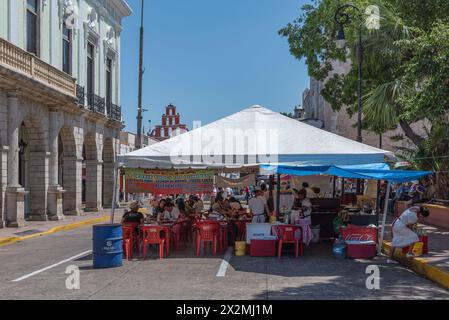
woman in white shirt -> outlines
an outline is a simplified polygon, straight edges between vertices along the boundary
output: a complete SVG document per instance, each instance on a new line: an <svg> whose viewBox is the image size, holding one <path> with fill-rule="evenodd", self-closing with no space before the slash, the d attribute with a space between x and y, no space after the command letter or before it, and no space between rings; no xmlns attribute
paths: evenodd
<svg viewBox="0 0 449 320"><path fill-rule="evenodd" d="M420 240L416 233L412 231L413 225L417 223L420 218L429 216L429 210L424 207L411 207L403 212L400 217L395 220L392 225L392 236L393 234L392 247L390 253L390 258L388 262L393 262L392 259L396 248L403 248L409 246L409 250L406 257L414 257L412 252L414 244Z"/></svg>

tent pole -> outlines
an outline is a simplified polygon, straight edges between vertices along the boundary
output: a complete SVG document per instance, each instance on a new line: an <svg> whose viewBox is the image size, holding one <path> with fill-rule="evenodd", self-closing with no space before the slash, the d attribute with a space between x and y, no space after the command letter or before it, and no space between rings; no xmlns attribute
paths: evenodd
<svg viewBox="0 0 449 320"><path fill-rule="evenodd" d="M276 217L279 217L280 207L280 200L281 182L281 174L277 174L277 189L276 196L277 194L276 201Z"/></svg>
<svg viewBox="0 0 449 320"><path fill-rule="evenodd" d="M388 182L387 187L385 198L384 209L382 221L382 224L380 238L378 249L378 253L379 257L381 255L384 237L386 219L388 208L389 196L391 188L391 182Z"/></svg>
<svg viewBox="0 0 449 320"><path fill-rule="evenodd" d="M117 189L117 169L118 171L117 165L114 165L114 170L113 168L114 173L113 174L114 180L113 184L114 186L113 191L112 204L111 209L112 207L110 219L110 223L113 224L114 222L115 207L116 203L116 199L117 193L116 195Z"/></svg>
<svg viewBox="0 0 449 320"><path fill-rule="evenodd" d="M332 198L334 198L335 200L336 194L336 176L333 176L333 189Z"/></svg>

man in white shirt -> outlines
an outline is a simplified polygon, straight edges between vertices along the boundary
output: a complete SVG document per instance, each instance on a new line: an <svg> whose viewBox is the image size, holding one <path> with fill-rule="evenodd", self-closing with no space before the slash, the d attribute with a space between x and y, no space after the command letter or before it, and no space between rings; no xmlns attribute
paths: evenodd
<svg viewBox="0 0 449 320"><path fill-rule="evenodd" d="M249 207L253 215L253 218L252 223L265 223L266 218L265 216L265 212L268 212L267 201L260 187L255 187L256 197L251 198L249 201Z"/></svg>

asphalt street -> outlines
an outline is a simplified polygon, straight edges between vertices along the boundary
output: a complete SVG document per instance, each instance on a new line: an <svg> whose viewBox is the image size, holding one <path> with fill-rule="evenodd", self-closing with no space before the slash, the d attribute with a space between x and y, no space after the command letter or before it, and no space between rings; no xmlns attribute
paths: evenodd
<svg viewBox="0 0 449 320"><path fill-rule="evenodd" d="M305 255L297 259L287 256L281 259L271 258L231 257L228 264L223 260L224 256L214 256L207 254L199 258L194 257L192 248L186 245L166 259L158 260L153 256L144 261L140 260L126 261L122 267L111 269L92 269L92 255L88 253L92 248L92 226L59 233L0 247L0 299L215 299L449 299L449 291L401 266L386 264L383 258L372 260L335 260L331 254L330 244L315 245L305 249ZM380 276L380 289L367 290L365 283L368 276L365 269L370 265L379 266ZM71 290L66 288L66 268L72 265L78 266L80 273L80 288Z"/></svg>

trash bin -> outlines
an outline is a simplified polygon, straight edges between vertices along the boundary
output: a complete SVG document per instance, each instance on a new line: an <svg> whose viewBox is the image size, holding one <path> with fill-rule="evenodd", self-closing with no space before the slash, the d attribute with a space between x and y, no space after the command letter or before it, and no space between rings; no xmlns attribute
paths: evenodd
<svg viewBox="0 0 449 320"><path fill-rule="evenodd" d="M93 225L93 268L110 268L122 266L123 255L122 240L122 228L121 224L102 224L102 225Z"/></svg>

